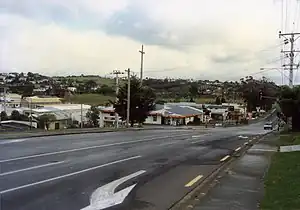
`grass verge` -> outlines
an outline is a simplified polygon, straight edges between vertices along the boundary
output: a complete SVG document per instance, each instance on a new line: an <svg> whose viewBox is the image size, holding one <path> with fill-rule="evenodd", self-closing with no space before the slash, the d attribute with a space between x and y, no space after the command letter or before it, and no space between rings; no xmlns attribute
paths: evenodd
<svg viewBox="0 0 300 210"><path fill-rule="evenodd" d="M263 200L260 206L262 210L293 210L300 209L300 152L296 152L282 153L277 152L277 153L273 155L271 164L267 175L265 178L265 195ZM281 135L279 142L279 145L285 145L300 144L300 136L299 132L294 134L289 134Z"/></svg>

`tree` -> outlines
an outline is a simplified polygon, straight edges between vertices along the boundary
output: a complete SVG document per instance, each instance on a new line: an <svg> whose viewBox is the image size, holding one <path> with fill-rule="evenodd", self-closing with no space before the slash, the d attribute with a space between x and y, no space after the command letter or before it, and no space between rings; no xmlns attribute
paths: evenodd
<svg viewBox="0 0 300 210"><path fill-rule="evenodd" d="M197 84L193 83L194 84L191 84L189 88L190 102L194 102L196 100L194 100L199 94L198 88Z"/></svg>
<svg viewBox="0 0 300 210"><path fill-rule="evenodd" d="M15 121L21 120L21 116L19 112L20 111L15 110L14 109L11 113L10 119L13 120L17 120Z"/></svg>
<svg viewBox="0 0 300 210"><path fill-rule="evenodd" d="M30 83L29 83L25 85L24 86L22 90L22 98L31 96L33 95L34 85Z"/></svg>
<svg viewBox="0 0 300 210"><path fill-rule="evenodd" d="M40 115L38 118L38 124L39 128L45 128L45 126L48 131L50 123L56 120L56 116L53 114L42 114L44 115Z"/></svg>
<svg viewBox="0 0 300 210"><path fill-rule="evenodd" d="M85 82L85 88L87 92L91 92L92 89L96 87L97 87L97 83L93 80L89 80Z"/></svg>
<svg viewBox="0 0 300 210"><path fill-rule="evenodd" d="M129 119L131 126L133 126L135 122L140 124L144 122L147 117L149 111L154 110L156 96L151 88L144 86L141 87L140 82L136 77L132 77L130 83L131 96L130 99L130 119ZM122 85L117 96L118 99L116 103L111 101L116 111L122 118L124 120L126 119L127 111L126 113L127 107L127 92L128 84Z"/></svg>
<svg viewBox="0 0 300 210"><path fill-rule="evenodd" d="M247 109L249 112L256 111L256 107L259 106L267 111L271 109L274 102L274 97L278 96L279 91L279 87L273 82L269 81L265 78L260 79L262 80L257 80L250 76L240 79L241 83L241 84L238 91L240 92L242 97L247 105ZM261 99L260 95L261 91L263 96Z"/></svg>
<svg viewBox="0 0 300 210"><path fill-rule="evenodd" d="M215 104L220 105L222 104L220 97L217 97L215 103Z"/></svg>
<svg viewBox="0 0 300 210"><path fill-rule="evenodd" d="M281 98L279 101L280 108L277 108L277 116L279 117L286 122L288 122L288 118L290 118L291 116L292 122L292 131L300 131L300 86L295 86L294 88L290 88L287 86L283 86L282 88L281 86L280 97Z"/></svg>
<svg viewBox="0 0 300 210"><path fill-rule="evenodd" d="M86 113L86 116L93 125L95 127L99 127L99 122L98 120L100 119L99 114L100 116L100 111L94 106L92 106L90 110Z"/></svg>
<svg viewBox="0 0 300 210"><path fill-rule="evenodd" d="M8 116L6 112L4 111L3 110L0 114L0 120L3 121L8 120Z"/></svg>
<svg viewBox="0 0 300 210"><path fill-rule="evenodd" d="M226 100L223 96L221 99L221 103L226 103Z"/></svg>
<svg viewBox="0 0 300 210"><path fill-rule="evenodd" d="M109 87L109 86L105 84L101 86L97 91L99 94L108 95L113 95L115 94L115 90L111 87Z"/></svg>

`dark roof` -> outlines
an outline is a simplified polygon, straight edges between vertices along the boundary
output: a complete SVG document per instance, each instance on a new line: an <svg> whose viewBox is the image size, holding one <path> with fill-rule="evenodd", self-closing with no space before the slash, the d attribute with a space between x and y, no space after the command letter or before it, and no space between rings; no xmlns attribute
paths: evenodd
<svg viewBox="0 0 300 210"><path fill-rule="evenodd" d="M171 105L169 105L165 106L169 109L165 109L172 113L181 115L185 116L194 115L198 115L203 113L200 109L199 111L195 109L194 109L191 107L187 106Z"/></svg>
<svg viewBox="0 0 300 210"><path fill-rule="evenodd" d="M156 111L164 109L164 105L159 104L155 104L155 107L153 111Z"/></svg>

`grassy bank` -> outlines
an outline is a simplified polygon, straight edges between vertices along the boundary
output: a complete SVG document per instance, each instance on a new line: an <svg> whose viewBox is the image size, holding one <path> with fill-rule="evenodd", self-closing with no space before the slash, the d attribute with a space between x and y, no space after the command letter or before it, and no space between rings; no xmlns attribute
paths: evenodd
<svg viewBox="0 0 300 210"><path fill-rule="evenodd" d="M293 210L300 209L300 152L281 153L277 152L272 158L272 161L267 175L265 178L265 195L261 205L261 210ZM289 145L300 144L300 134L299 133L295 134L286 134L281 136L279 143L281 145Z"/></svg>
<svg viewBox="0 0 300 210"><path fill-rule="evenodd" d="M72 102L73 103L95 105L100 105L98 104L104 105L110 101L108 100L114 100L114 97L101 95L102 94L80 94L72 96L71 100Z"/></svg>

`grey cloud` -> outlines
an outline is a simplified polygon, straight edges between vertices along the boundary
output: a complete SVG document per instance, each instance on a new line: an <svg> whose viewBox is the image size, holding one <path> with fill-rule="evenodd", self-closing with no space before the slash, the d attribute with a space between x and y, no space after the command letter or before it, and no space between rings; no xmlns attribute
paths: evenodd
<svg viewBox="0 0 300 210"><path fill-rule="evenodd" d="M5 0L0 2L0 9L1 7L3 13L7 13L14 14L41 21L65 21L71 19L72 15L72 14L69 9L60 5L55 4L51 4L51 2L45 1L28 0L24 1L14 0Z"/></svg>
<svg viewBox="0 0 300 210"><path fill-rule="evenodd" d="M57 2L53 2L53 0L4 0L0 2L0 14L11 14L21 16L26 18L31 19L40 23L46 24L54 22L58 25L62 25L65 27L73 29L91 29L100 28L101 23L96 14L81 7L78 0L73 0L72 3L58 4Z"/></svg>
<svg viewBox="0 0 300 210"><path fill-rule="evenodd" d="M222 42L224 36L218 31L212 30L212 28L208 29L206 28L199 29L191 28L183 30L177 31L170 30L159 22L156 22L149 18L146 13L144 13L133 5L129 5L125 10L115 13L106 23L103 29L107 34L111 35L120 36L124 36L129 38L143 43L149 45L159 45L165 47L182 50L186 50L191 47L204 45L212 43L214 44ZM172 36L176 37L173 41Z"/></svg>
<svg viewBox="0 0 300 210"><path fill-rule="evenodd" d="M251 58L251 53L249 52L236 50L235 52L230 52L228 48L228 52L227 52L223 55L217 54L219 53L214 54L210 57L211 61L215 63L229 63L227 64L234 63L240 63L249 61Z"/></svg>

